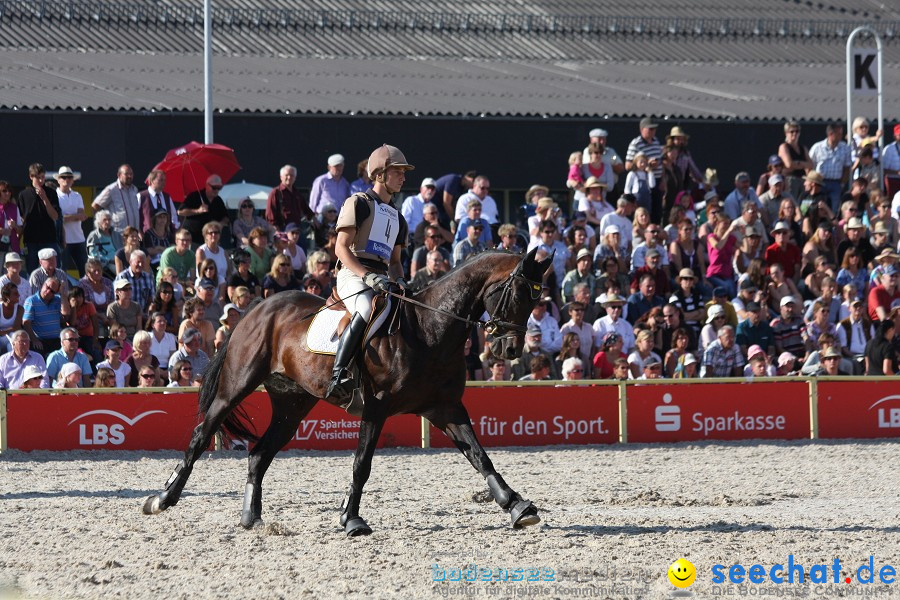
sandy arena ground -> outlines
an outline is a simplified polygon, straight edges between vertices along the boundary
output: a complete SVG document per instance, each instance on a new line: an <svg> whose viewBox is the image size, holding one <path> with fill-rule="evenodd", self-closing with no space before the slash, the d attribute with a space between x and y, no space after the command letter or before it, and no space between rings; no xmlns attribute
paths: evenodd
<svg viewBox="0 0 900 600"><path fill-rule="evenodd" d="M886 563L900 571L900 444L888 442L819 443L707 444L491 450L496 467L509 483L540 507L543 523L519 532L509 529L507 516L486 497L484 482L456 451L379 450L361 512L375 531L371 537L346 540L337 523L339 505L349 481L351 454L291 451L276 459L266 478L263 526L247 532L238 526L247 457L234 451L209 455L198 463L179 505L156 517L139 513L143 498L161 487L180 456L173 452L137 453L128 452L6 453L0 461L0 597L51 598L358 598L523 597L668 598L675 590L666 577L667 565L683 555L699 570L693 597L733 596L900 597L900 584L859 584L855 570L873 555L876 573ZM712 565L786 563L789 553L808 570L813 564L827 564L829 581L835 556L842 561L840 585L712 585ZM543 578L553 569L553 582L435 582L436 564L447 573L474 563L481 569L538 567Z"/></svg>

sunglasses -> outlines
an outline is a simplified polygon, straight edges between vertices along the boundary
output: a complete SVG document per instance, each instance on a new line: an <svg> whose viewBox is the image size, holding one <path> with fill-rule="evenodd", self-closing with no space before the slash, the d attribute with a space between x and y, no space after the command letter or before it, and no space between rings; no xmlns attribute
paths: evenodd
<svg viewBox="0 0 900 600"><path fill-rule="evenodd" d="M212 230L208 232L207 235L220 235L222 231L218 230Z"/></svg>
<svg viewBox="0 0 900 600"><path fill-rule="evenodd" d="M442 236L438 235L430 235L432 236L427 236L428 239L438 240L442 238Z"/></svg>
<svg viewBox="0 0 900 600"><path fill-rule="evenodd" d="M215 190L221 190L223 186L221 185L209 185L210 189Z"/></svg>
<svg viewBox="0 0 900 600"><path fill-rule="evenodd" d="M144 373L140 375L141 378L146 379L152 379L156 376L154 374L150 373Z"/></svg>
<svg viewBox="0 0 900 600"><path fill-rule="evenodd" d="M582 373L583 371L583 369L573 369L569 372L576 373Z"/></svg>

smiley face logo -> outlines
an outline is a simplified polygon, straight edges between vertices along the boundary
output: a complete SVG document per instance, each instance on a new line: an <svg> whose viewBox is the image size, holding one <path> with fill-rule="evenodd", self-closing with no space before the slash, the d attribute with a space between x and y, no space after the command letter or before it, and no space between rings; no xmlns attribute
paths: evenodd
<svg viewBox="0 0 900 600"><path fill-rule="evenodd" d="M667 573L669 581L676 587L681 588L687 588L695 581L697 572L693 564L684 558L680 558L671 564Z"/></svg>

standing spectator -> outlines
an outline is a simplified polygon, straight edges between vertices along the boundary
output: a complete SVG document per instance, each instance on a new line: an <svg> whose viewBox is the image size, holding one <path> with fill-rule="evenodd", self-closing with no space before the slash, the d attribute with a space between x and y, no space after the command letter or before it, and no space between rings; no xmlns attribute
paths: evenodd
<svg viewBox="0 0 900 600"><path fill-rule="evenodd" d="M66 295L68 291L68 277L62 270L57 268L58 260L57 252L51 248L43 248L38 253L40 266L31 273L29 280L32 289L40 289L44 282L49 279L54 279L58 282L61 295Z"/></svg>
<svg viewBox="0 0 900 600"><path fill-rule="evenodd" d="M765 258L766 264L770 266L776 264L781 265L786 277L795 283L800 279L802 256L801 250L794 244L790 242L790 228L784 221L778 221L772 231L775 242L766 249Z"/></svg>
<svg viewBox="0 0 900 600"><path fill-rule="evenodd" d="M737 244L737 238L733 233L732 223L726 218L719 218L716 222L714 231L707 236L707 247L709 258L709 263L706 274L707 279L712 286L724 288L728 298L734 297L736 293L733 264L733 260Z"/></svg>
<svg viewBox="0 0 900 600"><path fill-rule="evenodd" d="M473 187L474 181L477 176L477 172L473 170L461 175L451 173L438 178L435 183L435 203L439 210L439 215L438 219L442 226L446 228L449 224L451 216L455 214L455 208L457 199L466 191Z"/></svg>
<svg viewBox="0 0 900 600"><path fill-rule="evenodd" d="M40 354L30 349L30 342L29 335L24 329L15 332L10 336L13 350L0 356L0 388L8 390L21 389L26 380L36 377L35 370L41 375L41 382L39 387L46 388L48 384L45 376L46 366L44 359Z"/></svg>
<svg viewBox="0 0 900 600"><path fill-rule="evenodd" d="M6 252L21 253L21 247L20 243L22 231L23 222L18 204L12 201L12 190L6 181L0 179L0 255ZM3 240L5 236L7 240Z"/></svg>
<svg viewBox="0 0 900 600"><path fill-rule="evenodd" d="M780 316L770 323L775 336L775 347L779 357L786 352L790 353L795 357L806 357L806 328L802 318L795 315L796 305L795 299L789 295L780 300Z"/></svg>
<svg viewBox="0 0 900 600"><path fill-rule="evenodd" d="M116 276L115 257L118 250L124 247L124 243L121 234L113 229L110 211L101 210L95 213L94 220L95 228L88 236L86 244L89 256L99 261L104 271L111 277Z"/></svg>
<svg viewBox="0 0 900 600"><path fill-rule="evenodd" d="M128 225L140 231L141 225L138 190L133 184L134 175L131 166L123 163L119 168L117 174L117 180L106 187L92 202L93 211L109 210L112 220L112 228L120 234L124 234L124 230ZM25 237L30 238L27 232Z"/></svg>
<svg viewBox="0 0 900 600"><path fill-rule="evenodd" d="M745 360L739 348L735 346L735 331L730 325L724 325L718 332L718 339L709 345L704 353L701 371L701 377L707 378L718 377L738 377L742 375Z"/></svg>
<svg viewBox="0 0 900 600"><path fill-rule="evenodd" d="M32 289L28 280L20 275L23 264L21 257L15 252L8 252L5 256L5 274L0 279L0 286L4 286L8 283L13 283L18 289L19 305L24 307L24 303L27 298L33 294Z"/></svg>
<svg viewBox="0 0 900 600"><path fill-rule="evenodd" d="M132 285L126 278L120 278L115 281L114 285L116 296L116 300L108 305L107 310L107 318L109 319L110 325L117 324L124 328L128 337L133 336L135 332L143 327L143 320L142 307L135 303L132 298Z"/></svg>
<svg viewBox="0 0 900 600"><path fill-rule="evenodd" d="M616 226L620 233L620 244L623 252L630 252L633 238L632 233L632 223L630 219L635 210L636 206L629 198L623 196L617 200L615 212L605 215L601 220L599 231L600 235L607 235L608 231L611 226Z"/></svg>
<svg viewBox="0 0 900 600"><path fill-rule="evenodd" d="M350 185L342 176L344 168L345 160L341 154L333 154L327 158L327 172L317 177L312 184L310 194L309 207L316 215L321 213L325 204L330 203L340 212L344 202L350 195Z"/></svg>
<svg viewBox="0 0 900 600"><path fill-rule="evenodd" d="M286 230L287 225L292 223L300 227L304 220L311 224L315 216L310 204L299 190L295 187L297 176L297 169L291 165L285 165L279 171L280 181L279 185L272 189L267 197L265 219L273 231L282 232ZM253 214L254 205L248 197L240 202L240 218L242 222L239 235L237 223L234 229L235 235L241 243L242 247L247 245L247 234L253 227L262 226L261 219ZM250 211L244 207L249 201ZM349 191L342 199L349 195Z"/></svg>
<svg viewBox="0 0 900 600"><path fill-rule="evenodd" d="M128 387L127 382L132 370L128 363L121 361L122 346L118 340L110 339L106 344L104 348L104 354L107 360L101 362L97 365L98 373L101 368L111 369L115 375L115 387L120 388Z"/></svg>
<svg viewBox="0 0 900 600"><path fill-rule="evenodd" d="M0 354L13 350L9 336L14 332L22 329L22 321L24 310L23 306L19 304L19 294L17 286L13 283L7 282L0 287Z"/></svg>
<svg viewBox="0 0 900 600"><path fill-rule="evenodd" d="M590 154L591 146L596 144L601 151L600 153L608 168L612 169L613 175L613 180L610 187L614 187L617 181L619 175L625 172L625 166L617 152L612 148L607 146L608 132L601 128L595 128L589 131L589 145L583 149L581 162L586 163L590 162Z"/></svg>
<svg viewBox="0 0 900 600"><path fill-rule="evenodd" d="M839 123L832 123L826 126L826 138L814 144L809 152L810 160L815 164L815 169L824 179L824 192L829 198L832 211L837 212L840 204L842 191L849 179L851 163L851 149L843 139L843 126Z"/></svg>
<svg viewBox="0 0 900 600"><path fill-rule="evenodd" d="M131 287L132 292L131 299L138 307L142 312L150 303L156 293L156 285L152 276L144 270L147 259L146 254L140 250L134 250L129 257L129 267L120 273L116 278L114 282L115 289L119 290L118 282L125 280ZM133 335L134 332L129 331L129 335ZM142 327L138 326L138 330Z"/></svg>
<svg viewBox="0 0 900 600"><path fill-rule="evenodd" d="M599 144L591 144L588 148L588 160L579 165L572 165L566 186L575 190L574 201L579 204L579 209L588 212L586 208L581 208L584 199L588 193L588 182L610 189L615 186L616 176L612 168L604 158L604 148Z"/></svg>
<svg viewBox="0 0 900 600"><path fill-rule="evenodd" d="M26 257L29 273L38 267L37 250L44 248L52 248L58 253L60 248L56 222L60 217L60 210L58 197L54 189L45 184L45 170L42 164L34 163L29 166L29 177L32 185L24 189L19 193L17 200L18 210L24 223L23 233L28 245Z"/></svg>
<svg viewBox="0 0 900 600"><path fill-rule="evenodd" d="M735 189L725 198L723 206L724 213L732 220L738 219L742 213L742 208L746 202L753 202L757 207L762 208L760 200L756 193L752 188L749 174L744 171L737 173L735 180Z"/></svg>
<svg viewBox="0 0 900 600"><path fill-rule="evenodd" d="M678 190L689 190L695 185L703 184L704 177L697 166L688 148L689 137L683 129L676 125L670 131L666 139L666 146L673 148L677 151L675 166L683 176L682 180L679 184Z"/></svg>
<svg viewBox="0 0 900 600"><path fill-rule="evenodd" d="M71 168L66 166L61 166L58 171L57 178L59 186L56 190L61 213L63 217L63 226L65 237L65 245L62 262L65 269L70 264L79 272L79 276L84 276L84 266L87 259L87 253L84 234L81 224L87 217L84 208L84 202L80 193L72 189L74 174Z"/></svg>
<svg viewBox="0 0 900 600"><path fill-rule="evenodd" d="M182 222L182 227L190 232L193 243L199 245L204 243L203 228L207 223L216 222L224 229L229 225L226 207L218 192L224 187L220 175L213 174L207 178L204 189L195 191L188 194L177 213Z"/></svg>
<svg viewBox="0 0 900 600"><path fill-rule="evenodd" d="M414 232L419 224L424 221L423 211L426 204L431 203L436 194L436 187L435 180L430 177L426 177L421 183L418 194L412 196L408 196L404 201L401 208L401 212L407 221L410 232Z"/></svg>
<svg viewBox="0 0 900 600"><path fill-rule="evenodd" d="M808 171L812 170L815 166L809 156L808 149L800 143L800 125L794 121L789 121L784 125L785 141L779 146L778 155L783 160L786 179L786 186L788 190L795 199L799 199L804 186L804 179Z"/></svg>
<svg viewBox="0 0 900 600"><path fill-rule="evenodd" d="M83 377L82 387L89 387L91 370L90 362L84 353L78 351L80 338L76 328L68 327L61 331L60 336L61 348L50 353L47 357L46 366L47 374L50 380L56 380L64 364L75 363Z"/></svg>
<svg viewBox="0 0 900 600"><path fill-rule="evenodd" d="M895 327L892 320L884 320L879 323L875 336L868 343L865 354L866 370L866 375L885 376L890 376L895 374L894 366L896 362L896 355L892 343L891 343L896 334ZM2 365L2 359L0 359L0 365Z"/></svg>
<svg viewBox="0 0 900 600"><path fill-rule="evenodd" d="M23 326L31 338L31 344L37 350L47 354L60 348L61 316L67 315L69 311L68 303L62 304L59 294L59 282L53 278L48 278L40 288L39 292L29 297L25 302L23 320Z"/></svg>
<svg viewBox="0 0 900 600"><path fill-rule="evenodd" d="M169 230L165 233L165 237L171 236L178 227L180 223L174 203L170 195L166 194L164 190L166 183L166 175L164 171L155 168L147 176L148 188L138 193L138 201L141 221L139 231L144 232L153 228L156 215L162 212L168 215L168 221Z"/></svg>
<svg viewBox="0 0 900 600"><path fill-rule="evenodd" d="M165 315L161 313L153 313L150 318L151 323L150 340L150 353L155 356L160 365L168 365L170 356L177 350L177 342L174 334L168 332L168 322Z"/></svg>
<svg viewBox="0 0 900 600"><path fill-rule="evenodd" d="M654 219L652 190L657 189L657 184L654 173L647 156L644 152L638 152L634 157L625 182L624 193L633 195L636 199L637 206L651 212L651 220L655 223L660 223L662 217Z"/></svg>
<svg viewBox="0 0 900 600"><path fill-rule="evenodd" d="M662 147L655 136L658 125L650 117L645 117L639 122L640 135L632 140L629 144L626 154L625 169L630 172L634 166L635 158L638 153L643 153L646 157L653 176L653 184L651 188L651 216L653 222L659 224L662 220L662 197L664 184L662 158Z"/></svg>

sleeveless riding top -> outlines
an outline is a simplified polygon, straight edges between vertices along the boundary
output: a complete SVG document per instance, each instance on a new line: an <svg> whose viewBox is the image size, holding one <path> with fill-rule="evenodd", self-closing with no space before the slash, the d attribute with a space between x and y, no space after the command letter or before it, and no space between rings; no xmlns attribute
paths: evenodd
<svg viewBox="0 0 900 600"><path fill-rule="evenodd" d="M339 215L336 228L338 232L348 228L355 228L356 232L350 247L351 252L366 266L385 271L390 262L391 255L395 246L405 246L408 239L408 226L404 217L392 205L385 203L371 189L366 192L354 194L344 202Z"/></svg>

